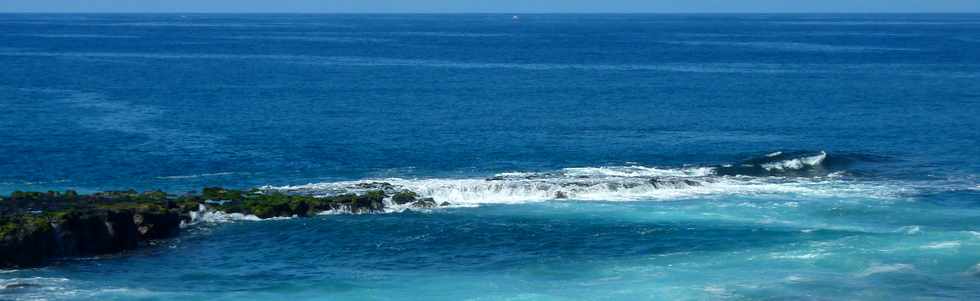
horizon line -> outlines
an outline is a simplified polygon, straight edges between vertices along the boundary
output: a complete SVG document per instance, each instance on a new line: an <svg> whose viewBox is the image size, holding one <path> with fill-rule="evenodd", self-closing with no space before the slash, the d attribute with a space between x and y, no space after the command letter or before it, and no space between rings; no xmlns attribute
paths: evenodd
<svg viewBox="0 0 980 301"><path fill-rule="evenodd" d="M895 11L827 11L799 12L793 11L771 12L746 11L714 12L683 11L673 12L620 12L616 11L604 12L524 12L490 11L482 12L478 11L468 12L428 12L422 11L386 12L349 11L325 12L294 12L288 11L270 12L248 11L237 12L231 11L100 11L0 11L0 14L284 14L307 15L438 15L463 15L496 14L504 15L513 14L538 15L623 15L640 15L644 14L657 15L704 15L763 14L784 15L795 14L799 15L830 14L900 14L904 15L927 14L946 14L967 15L980 14L980 11Z"/></svg>

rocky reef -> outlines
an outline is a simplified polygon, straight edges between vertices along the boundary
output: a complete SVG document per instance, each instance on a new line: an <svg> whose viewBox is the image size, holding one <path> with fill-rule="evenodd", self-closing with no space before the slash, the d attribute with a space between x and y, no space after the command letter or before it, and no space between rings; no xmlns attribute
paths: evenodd
<svg viewBox="0 0 980 301"><path fill-rule="evenodd" d="M437 207L436 202L430 198L421 198L413 192L403 191L389 195L382 190L371 190L364 193L319 197L253 189L246 191L213 187L203 189L200 194L194 193L177 196L158 191L142 192L128 191L101 192L83 196L73 191L59 192L15 192L6 197L0 197L0 268L18 268L42 266L55 258L107 254L134 249L156 240L171 238L179 235L182 226L190 224L201 210L252 215L259 218L288 217L304 217L327 211L336 210L357 213L382 212L388 204L425 208Z"/></svg>

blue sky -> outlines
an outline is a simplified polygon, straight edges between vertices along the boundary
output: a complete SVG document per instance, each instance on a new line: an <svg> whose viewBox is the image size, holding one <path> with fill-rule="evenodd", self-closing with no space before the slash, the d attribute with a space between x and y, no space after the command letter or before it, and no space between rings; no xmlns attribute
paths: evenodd
<svg viewBox="0 0 980 301"><path fill-rule="evenodd" d="M548 12L653 12L673 13L682 12L980 12L980 0L731 0L543 0L537 1L521 0L302 0L0 0L0 12L310 12L379 12L383 13L414 12L448 13L463 12L543 13Z"/></svg>

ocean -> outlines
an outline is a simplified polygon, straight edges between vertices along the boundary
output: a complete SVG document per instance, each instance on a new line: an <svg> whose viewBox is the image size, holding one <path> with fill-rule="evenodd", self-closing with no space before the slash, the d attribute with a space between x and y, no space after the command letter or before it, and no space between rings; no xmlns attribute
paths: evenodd
<svg viewBox="0 0 980 301"><path fill-rule="evenodd" d="M184 229L181 236L133 251L94 258L65 258L43 268L0 271L0 300L980 300L980 15L748 14L523 15L481 14L440 15L84 14L0 14L0 195L15 191L160 189L176 195L210 186L272 189L318 196L356 191L366 183L384 182L451 205L433 209L393 208L382 214L329 213L310 218L259 220L217 216Z"/></svg>

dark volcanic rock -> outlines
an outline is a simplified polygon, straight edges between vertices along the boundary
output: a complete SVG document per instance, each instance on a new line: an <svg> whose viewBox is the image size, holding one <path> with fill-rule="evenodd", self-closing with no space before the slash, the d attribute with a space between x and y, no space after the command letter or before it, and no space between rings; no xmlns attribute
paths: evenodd
<svg viewBox="0 0 980 301"><path fill-rule="evenodd" d="M384 203L385 193L381 191L371 191L363 195L356 197L355 201L351 203L350 209L353 213L374 212L380 211L384 209Z"/></svg>
<svg viewBox="0 0 980 301"><path fill-rule="evenodd" d="M49 257L53 254L55 249L54 240L54 229L45 219L25 218L7 222L14 222L21 223L19 229L10 229L0 237L0 267L32 267L44 264Z"/></svg>
<svg viewBox="0 0 980 301"><path fill-rule="evenodd" d="M126 249L127 244L120 244L114 237L113 227L126 227L122 225L113 225L107 221L108 213L104 210L83 210L70 212L63 217L63 222L56 226L57 238L59 249L58 255L69 256L77 256L92 255L116 252Z"/></svg>
<svg viewBox="0 0 980 301"><path fill-rule="evenodd" d="M692 180L684 179L657 178L656 178L649 181L656 189L664 189L692 187L701 186L701 183Z"/></svg>
<svg viewBox="0 0 980 301"><path fill-rule="evenodd" d="M382 182L362 185L366 187L383 189L369 191L361 195L352 194L318 197L260 190L242 191L212 187L204 189L202 195L191 194L175 197L160 191L139 193L135 191L114 191L83 195L70 191L64 193L52 192L15 192L9 197L0 197L0 268L41 266L52 258L71 256L87 256L113 253L137 248L148 241L178 236L182 222L191 222L191 212L196 212L203 206L211 210L255 215L261 218L305 216L328 210L348 210L353 213L368 213L384 211L387 190L393 190L392 185ZM391 196L394 202L421 208L432 208L437 206L432 198L421 199L413 192L403 191Z"/></svg>
<svg viewBox="0 0 980 301"><path fill-rule="evenodd" d="M160 207L155 209L137 209L133 208L115 209L90 208L69 210L56 215L46 216L22 216L13 221L7 221L7 226L15 229L3 232L0 241L0 267L31 267L43 265L51 258L70 256L87 256L105 254L134 249L147 240L173 237L179 233L180 217L177 211L164 210Z"/></svg>
<svg viewBox="0 0 980 301"><path fill-rule="evenodd" d="M107 211L105 224L112 241L110 249L114 252L120 250L136 249L140 240L138 227L134 222L134 214L132 210L121 210L119 211Z"/></svg>
<svg viewBox="0 0 980 301"><path fill-rule="evenodd" d="M415 192L406 190L399 192L392 196L392 201L397 204L401 205L413 202L417 200L418 196Z"/></svg>
<svg viewBox="0 0 980 301"><path fill-rule="evenodd" d="M370 182L366 183L359 183L354 186L361 189L378 190L388 192L392 192L394 189L394 185L386 182Z"/></svg>
<svg viewBox="0 0 980 301"><path fill-rule="evenodd" d="M143 211L135 213L132 217L133 223L137 230L140 240L145 240L162 239L174 237L179 235L181 218L177 212L171 211Z"/></svg>
<svg viewBox="0 0 980 301"><path fill-rule="evenodd" d="M433 208L437 207L437 205L436 201L432 198L423 198L412 203L412 206L416 208Z"/></svg>

